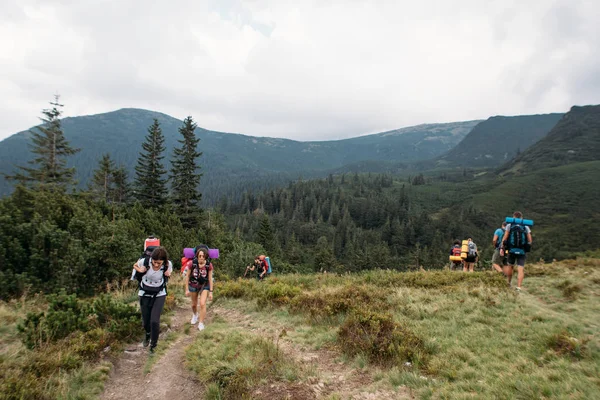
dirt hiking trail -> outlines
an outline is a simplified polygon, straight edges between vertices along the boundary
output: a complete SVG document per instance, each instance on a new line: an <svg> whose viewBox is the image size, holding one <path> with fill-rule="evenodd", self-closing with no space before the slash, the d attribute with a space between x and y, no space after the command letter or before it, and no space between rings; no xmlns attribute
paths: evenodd
<svg viewBox="0 0 600 400"><path fill-rule="evenodd" d="M159 353L150 356L148 350L139 343L129 345L120 359L116 361L100 399L107 400L167 399L171 400L204 399L204 387L185 366L185 348L195 340L196 335L202 334L195 326L189 327L189 333L184 333L191 317L191 307L187 304L177 306L172 314L170 328L161 328L161 337L158 343ZM284 337L279 339L278 344L284 353L304 367L309 367L316 371L315 377L297 382L267 382L255 388L252 394L252 399L282 399L297 400L334 398L356 400L374 400L409 399L413 398L403 387L396 390L377 390L369 392L365 389L373 383L373 378L364 370L360 370L338 361L339 355L332 351L321 349L299 348ZM207 325L211 323L211 319L217 315L233 327L241 328L262 337L271 338L275 341L282 330L292 331L295 327L279 326L272 324L259 326L251 317L233 309L221 306L217 303L209 306L206 321ZM157 358L149 373L144 372L148 356ZM170 342L164 341L164 335L168 333L178 333L176 339Z"/></svg>
<svg viewBox="0 0 600 400"><path fill-rule="evenodd" d="M175 400L201 399L203 394L203 387L194 378L191 371L184 367L184 351L188 344L192 342L194 336L200 332L196 329L190 329L189 335L183 334L185 325L190 323L191 308L186 305L176 307L171 318L171 327L166 329L162 326L157 349L168 347L165 349L161 349L158 354L150 355L148 348L144 348L141 343L135 343L127 346L121 358L116 362L109 378L105 385L105 390L99 399L108 400L166 399ZM143 373L148 357L158 357L149 374ZM164 339L165 333L174 332L181 333L174 341L167 343Z"/></svg>

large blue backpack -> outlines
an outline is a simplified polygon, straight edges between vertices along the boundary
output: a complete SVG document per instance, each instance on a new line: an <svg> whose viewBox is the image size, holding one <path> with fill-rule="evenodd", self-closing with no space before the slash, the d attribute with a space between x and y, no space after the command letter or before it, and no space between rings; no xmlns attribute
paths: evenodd
<svg viewBox="0 0 600 400"><path fill-rule="evenodd" d="M510 225L510 229L506 245L506 246L510 254L523 255L530 250L530 246L527 240L527 234L526 229L524 225L514 223Z"/></svg>

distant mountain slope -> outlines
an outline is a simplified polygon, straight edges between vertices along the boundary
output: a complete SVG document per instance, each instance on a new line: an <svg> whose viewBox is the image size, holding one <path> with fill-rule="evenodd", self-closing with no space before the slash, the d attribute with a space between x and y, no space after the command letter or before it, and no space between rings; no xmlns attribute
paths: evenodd
<svg viewBox="0 0 600 400"><path fill-rule="evenodd" d="M548 134L536 144L520 154L501 168L500 172L504 174L519 173L568 164L580 162L600 160L600 105L575 106L566 114L562 118Z"/></svg>
<svg viewBox="0 0 600 400"><path fill-rule="evenodd" d="M564 114L558 113L553 114L516 116L509 117L505 116L496 116L480 123L466 136L460 144L435 160L437 166L459 167L490 167L499 166L516 156L520 152L525 150L542 138L553 128Z"/></svg>
<svg viewBox="0 0 600 400"><path fill-rule="evenodd" d="M321 175L327 171L362 161L411 161L434 157L448 150L458 143L480 121L469 121L444 124L432 124L337 141L303 142L285 139L257 137L238 134L216 132L198 128L197 133L200 139L199 150L203 152L201 163L204 176L201 181L204 198L211 204L223 195L234 193L249 187L263 187L271 182L279 184L300 175L307 177ZM133 179L133 171L148 127L156 117L161 124L167 147L166 159L170 160L173 148L179 138L178 130L182 121L161 113L137 109L122 109L117 111L95 115L65 118L63 124L65 135L73 146L82 149L68 162L77 169L77 178L82 186L86 185L102 154L109 153L117 163L125 165ZM14 135L0 142L0 173L12 173L14 165L25 165L31 156L28 148L30 133L26 131ZM0 195L8 193L11 187L3 179L0 183ZM165 165L170 169L170 162Z"/></svg>
<svg viewBox="0 0 600 400"><path fill-rule="evenodd" d="M598 249L600 244L600 185L593 182L600 182L600 161L588 161L530 171L526 174L502 177L491 183L489 190L472 195L472 200L478 209L483 210L485 215L494 215L499 222L516 210L524 212L525 217L534 220L534 247L536 251L542 250L538 254L550 254L552 258L573 257L574 253Z"/></svg>

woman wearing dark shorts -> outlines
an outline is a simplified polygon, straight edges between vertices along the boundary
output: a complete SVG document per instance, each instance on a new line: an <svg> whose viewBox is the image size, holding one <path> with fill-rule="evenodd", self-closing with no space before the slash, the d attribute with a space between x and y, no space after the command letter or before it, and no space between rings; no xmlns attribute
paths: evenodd
<svg viewBox="0 0 600 400"><path fill-rule="evenodd" d="M207 299L212 301L213 295L213 265L207 262L208 253L203 247L197 250L191 265L188 268L185 281L185 295L191 298L193 315L190 323L194 324L198 322L198 329L201 330L205 329L204 320L206 316L206 305ZM197 308L198 300L200 300L200 311L198 315Z"/></svg>

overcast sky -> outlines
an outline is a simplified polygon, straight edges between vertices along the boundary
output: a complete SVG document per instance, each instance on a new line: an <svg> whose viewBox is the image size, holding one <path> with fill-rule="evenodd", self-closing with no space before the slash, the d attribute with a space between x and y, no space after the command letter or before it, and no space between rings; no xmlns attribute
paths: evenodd
<svg viewBox="0 0 600 400"><path fill-rule="evenodd" d="M484 119L494 115L513 115L567 111L571 105L600 104L600 0L489 0L438 1L360 0L194 0L0 0L0 139L37 124L40 113L55 93L60 93L66 116L95 114L127 107L151 109L182 119L190 114L200 126L212 130L305 140L339 139L424 123Z"/></svg>

